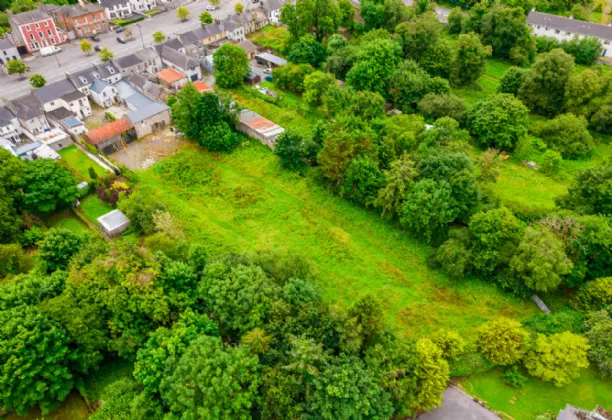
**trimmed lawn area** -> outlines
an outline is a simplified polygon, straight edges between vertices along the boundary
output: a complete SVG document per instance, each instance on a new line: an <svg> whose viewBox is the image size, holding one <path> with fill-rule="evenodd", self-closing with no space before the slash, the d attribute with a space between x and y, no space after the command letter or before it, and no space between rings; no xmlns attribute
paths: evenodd
<svg viewBox="0 0 612 420"><path fill-rule="evenodd" d="M91 193L90 195L81 200L81 209L88 219L94 223L97 223L97 218L115 209L109 204L99 199L97 195Z"/></svg>
<svg viewBox="0 0 612 420"><path fill-rule="evenodd" d="M72 145L59 151L60 156L65 160L68 165L75 169L89 180L91 179L89 175L89 168L93 167L97 175L103 175L107 173L107 171L90 158L75 145Z"/></svg>
<svg viewBox="0 0 612 420"><path fill-rule="evenodd" d="M79 234L83 234L89 232L89 228L70 211L68 210L63 210L55 213L46 218L46 224L51 228L62 228L70 230L75 233Z"/></svg>
<svg viewBox="0 0 612 420"><path fill-rule="evenodd" d="M520 389L514 388L504 384L501 379L502 369L495 369L468 379L462 383L463 388L469 393L477 396L485 401L492 407L516 419L532 419L548 410L552 411L555 415L568 403L589 410L595 409L596 404L609 409L612 405L612 380L604 380L599 376L593 367L586 369L582 369L579 378L575 379L569 386L557 387L553 384L540 381L531 377L524 373L526 378L524 387Z"/></svg>

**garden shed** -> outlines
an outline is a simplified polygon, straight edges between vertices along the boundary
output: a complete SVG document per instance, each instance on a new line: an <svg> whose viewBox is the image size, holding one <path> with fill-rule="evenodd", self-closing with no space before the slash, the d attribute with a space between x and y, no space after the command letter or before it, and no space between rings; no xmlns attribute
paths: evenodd
<svg viewBox="0 0 612 420"><path fill-rule="evenodd" d="M98 223L99 221L100 228L103 232L112 237L120 234L128 228L130 224L128 217L124 213L119 210L115 209L110 212L105 214L97 219Z"/></svg>

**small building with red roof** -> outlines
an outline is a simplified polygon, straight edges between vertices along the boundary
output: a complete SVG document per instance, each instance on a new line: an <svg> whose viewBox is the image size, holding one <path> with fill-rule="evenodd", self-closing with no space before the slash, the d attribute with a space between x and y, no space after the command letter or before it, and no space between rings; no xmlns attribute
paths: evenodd
<svg viewBox="0 0 612 420"><path fill-rule="evenodd" d="M244 109L239 114L236 126L237 129L251 137L259 140L264 144L273 149L276 141L276 138L285 131L285 129L256 113L250 110Z"/></svg>
<svg viewBox="0 0 612 420"><path fill-rule="evenodd" d="M95 147L100 151L109 154L122 148L123 136L131 131L133 127L132 123L127 118L122 118L106 124L83 134L83 137L86 142Z"/></svg>
<svg viewBox="0 0 612 420"><path fill-rule="evenodd" d="M171 68L167 68L157 73L157 76L161 85L167 88L177 90L183 86L188 82L187 76L175 69Z"/></svg>
<svg viewBox="0 0 612 420"><path fill-rule="evenodd" d="M199 93L206 92L214 92L214 89L201 81L197 81L192 83L193 85Z"/></svg>

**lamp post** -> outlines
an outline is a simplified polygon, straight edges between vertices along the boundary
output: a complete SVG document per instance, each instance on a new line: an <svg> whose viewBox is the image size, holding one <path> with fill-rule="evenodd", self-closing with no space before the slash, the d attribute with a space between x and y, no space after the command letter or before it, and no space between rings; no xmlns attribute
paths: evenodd
<svg viewBox="0 0 612 420"><path fill-rule="evenodd" d="M139 23L138 22L137 27L138 27L141 38L143 49L145 48L144 40L141 29L141 24Z"/></svg>

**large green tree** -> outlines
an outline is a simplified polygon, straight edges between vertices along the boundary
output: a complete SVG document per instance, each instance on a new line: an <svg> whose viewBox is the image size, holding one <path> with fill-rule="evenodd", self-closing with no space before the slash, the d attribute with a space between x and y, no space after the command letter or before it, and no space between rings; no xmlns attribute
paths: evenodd
<svg viewBox="0 0 612 420"><path fill-rule="evenodd" d="M593 140L587 128L587 122L584 118L575 116L574 114L569 113L557 115L554 119L540 123L532 128L532 132L536 135L542 138L549 148L559 152L565 158L574 159L586 156L590 154L594 147Z"/></svg>
<svg viewBox="0 0 612 420"><path fill-rule="evenodd" d="M407 154L403 154L400 158L391 163L391 168L385 172L385 178L386 182L384 186L379 190L377 199L373 202L374 206L381 208L382 212L382 217L387 218L392 218L399 214L401 206L406 197L407 192L411 186L414 179L418 174L414 163Z"/></svg>
<svg viewBox="0 0 612 420"><path fill-rule="evenodd" d="M340 189L341 195L354 201L366 205L370 205L378 195L378 191L384 184L385 180L383 175L379 169L377 164L373 159L368 156L359 156L348 163Z"/></svg>
<svg viewBox="0 0 612 420"><path fill-rule="evenodd" d="M295 40L308 33L312 34L318 42L321 42L327 37L337 32L341 18L340 10L336 2L329 0L300 0L295 3L287 3L282 7L281 12L280 21L287 26L290 33Z"/></svg>
<svg viewBox="0 0 612 420"><path fill-rule="evenodd" d="M309 74L304 80L304 89L303 100L312 107L320 106L323 102L323 98L329 87L336 82L334 77L332 74L319 71Z"/></svg>
<svg viewBox="0 0 612 420"><path fill-rule="evenodd" d="M415 371L417 378L417 391L413 405L414 409L426 411L439 406L442 402L442 393L445 390L449 380L449 367L448 363L443 357L443 353L441 349L429 339L423 338L417 341L415 347L417 358L417 363Z"/></svg>
<svg viewBox="0 0 612 420"><path fill-rule="evenodd" d="M557 199L557 204L564 208L571 209L577 212L585 214L612 214L612 162L608 161L600 165L580 171L576 176L574 181L568 189L568 194Z"/></svg>
<svg viewBox="0 0 612 420"><path fill-rule="evenodd" d="M491 55L492 51L491 46L483 46L477 35L473 34L463 34L459 36L456 45L455 54L451 66L450 81L455 86L464 86L473 84L485 72L487 60Z"/></svg>
<svg viewBox="0 0 612 420"><path fill-rule="evenodd" d="M347 84L357 90L367 90L378 93L383 96L386 96L390 79L396 68L400 63L402 53L400 45L395 41L383 39L376 39L363 45L357 56L357 60L351 70L347 73L346 78Z"/></svg>
<svg viewBox="0 0 612 420"><path fill-rule="evenodd" d="M589 359L594 363L602 377L607 378L612 377L612 318L608 310L602 310L591 314L587 318L585 322L586 331L585 336L588 339L590 347L588 354Z"/></svg>
<svg viewBox="0 0 612 420"><path fill-rule="evenodd" d="M51 159L37 159L27 163L25 174L20 181L20 185L22 192L21 200L25 208L34 212L41 213L48 213L72 203L78 196L78 192L76 186L77 182L71 173L64 167L56 161Z"/></svg>
<svg viewBox="0 0 612 420"><path fill-rule="evenodd" d="M43 240L39 244L39 256L44 263L48 271L52 272L58 269L63 269L67 267L71 257L79 251L84 241L82 237L67 229L51 229L45 233Z"/></svg>
<svg viewBox="0 0 612 420"><path fill-rule="evenodd" d="M214 72L216 83L220 86L226 88L231 88L239 86L247 76L249 72L248 58L245 51L238 46L230 43L225 43L213 53L214 65Z"/></svg>

